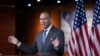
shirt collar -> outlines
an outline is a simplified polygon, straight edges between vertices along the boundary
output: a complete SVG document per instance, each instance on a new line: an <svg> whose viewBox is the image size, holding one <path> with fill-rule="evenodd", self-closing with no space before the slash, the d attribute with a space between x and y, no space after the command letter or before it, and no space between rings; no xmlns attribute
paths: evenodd
<svg viewBox="0 0 100 56"><path fill-rule="evenodd" d="M52 24L46 29L43 30L51 31L50 30L53 25Z"/></svg>

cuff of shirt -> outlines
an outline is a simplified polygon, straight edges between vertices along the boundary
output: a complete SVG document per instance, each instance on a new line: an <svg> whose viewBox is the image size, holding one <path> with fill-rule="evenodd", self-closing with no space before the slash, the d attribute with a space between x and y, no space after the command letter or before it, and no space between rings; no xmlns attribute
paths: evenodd
<svg viewBox="0 0 100 56"><path fill-rule="evenodd" d="M20 41L17 45L17 47L20 47L21 43Z"/></svg>

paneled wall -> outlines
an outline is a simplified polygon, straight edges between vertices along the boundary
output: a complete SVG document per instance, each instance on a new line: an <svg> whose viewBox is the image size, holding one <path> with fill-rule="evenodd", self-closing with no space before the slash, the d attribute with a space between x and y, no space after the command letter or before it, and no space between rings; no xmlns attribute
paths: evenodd
<svg viewBox="0 0 100 56"><path fill-rule="evenodd" d="M11 35L15 35L15 9L14 8L10 8L0 7L0 53L2 53L4 55L11 55L16 54L16 47L13 45L9 43L8 42L8 36Z"/></svg>

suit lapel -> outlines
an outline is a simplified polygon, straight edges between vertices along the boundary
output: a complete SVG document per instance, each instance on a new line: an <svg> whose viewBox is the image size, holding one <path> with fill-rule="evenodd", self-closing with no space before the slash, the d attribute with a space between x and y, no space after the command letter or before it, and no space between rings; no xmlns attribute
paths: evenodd
<svg viewBox="0 0 100 56"><path fill-rule="evenodd" d="M53 32L53 30L54 26L51 27L53 28L51 28L49 33L48 34L44 45L43 48L44 50L45 46L49 43L48 42L52 36Z"/></svg>
<svg viewBox="0 0 100 56"><path fill-rule="evenodd" d="M39 42L40 40L39 44L40 42L40 46L41 52L43 48L43 44L42 40L43 30L40 34L40 38Z"/></svg>

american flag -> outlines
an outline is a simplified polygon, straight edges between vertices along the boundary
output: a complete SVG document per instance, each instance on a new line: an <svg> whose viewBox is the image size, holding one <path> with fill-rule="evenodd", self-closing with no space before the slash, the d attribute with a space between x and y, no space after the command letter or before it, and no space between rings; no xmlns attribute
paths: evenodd
<svg viewBox="0 0 100 56"><path fill-rule="evenodd" d="M87 21L84 7L84 0L78 0L76 6L76 11L74 20L73 25L73 27L71 31L71 36L72 36L70 40L69 41L68 46L68 50L69 56L91 56L89 44L89 36L87 28Z"/></svg>
<svg viewBox="0 0 100 56"><path fill-rule="evenodd" d="M92 25L91 32L91 36L90 40L91 48L92 56L100 56L100 0L96 0L96 3L94 12Z"/></svg>

